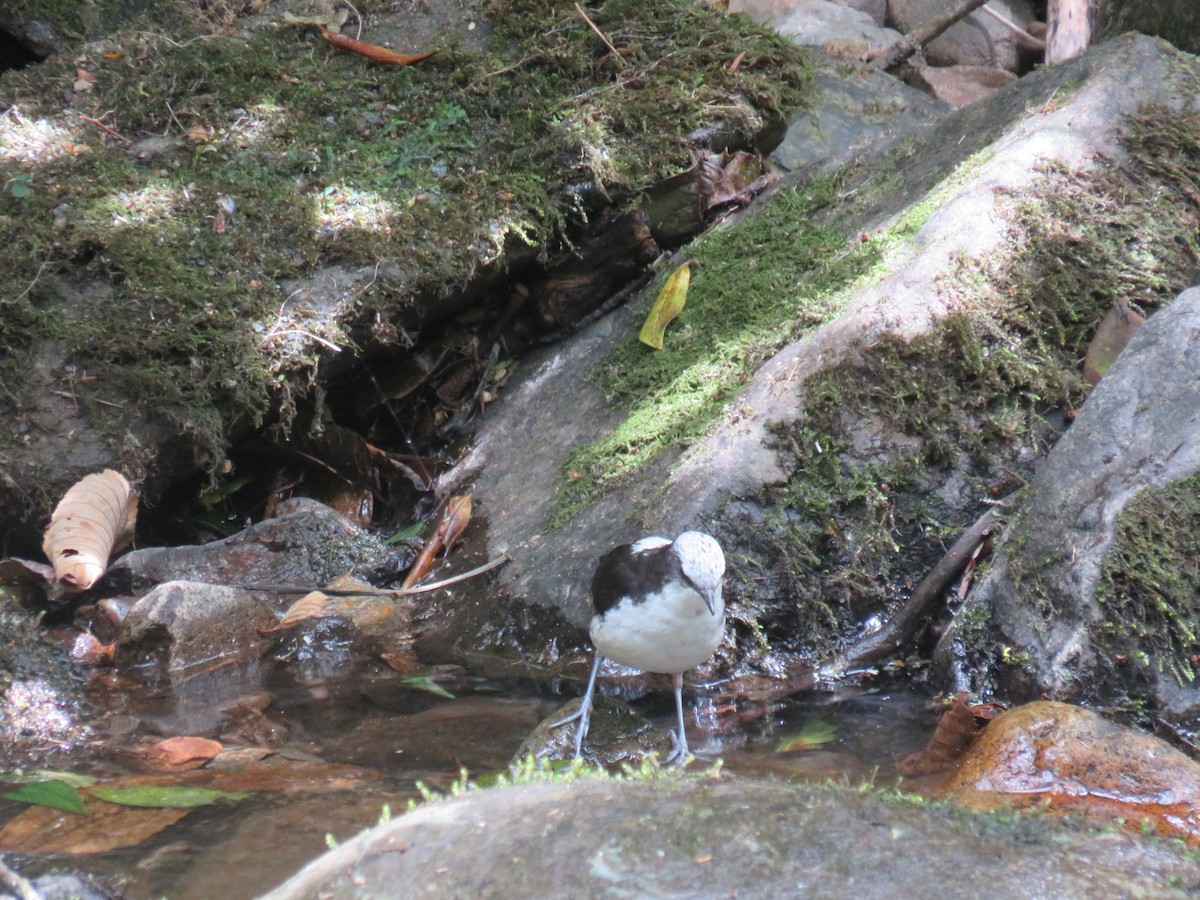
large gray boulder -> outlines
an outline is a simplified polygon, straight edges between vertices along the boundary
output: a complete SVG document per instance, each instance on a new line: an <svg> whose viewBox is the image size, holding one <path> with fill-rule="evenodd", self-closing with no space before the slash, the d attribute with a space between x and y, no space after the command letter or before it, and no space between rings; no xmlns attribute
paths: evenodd
<svg viewBox="0 0 1200 900"><path fill-rule="evenodd" d="M425 898L791 897L802 896L863 900L943 894L963 899L1028 896L1032 885L1040 896L1079 897L1148 895L1183 898L1200 883L1200 866L1180 849L1128 835L1071 831L1052 821L1004 821L937 806L897 802L871 792L740 780L651 782L609 781L529 784L484 791L428 805L359 836L318 859L262 900L397 895Z"/></svg>

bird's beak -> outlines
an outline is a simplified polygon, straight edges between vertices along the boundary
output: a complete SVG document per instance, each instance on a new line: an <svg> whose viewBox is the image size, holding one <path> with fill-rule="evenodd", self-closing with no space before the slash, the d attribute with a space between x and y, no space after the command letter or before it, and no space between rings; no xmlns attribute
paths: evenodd
<svg viewBox="0 0 1200 900"><path fill-rule="evenodd" d="M702 594L709 610L712 615L716 616L716 607L717 595L708 591L704 591Z"/></svg>

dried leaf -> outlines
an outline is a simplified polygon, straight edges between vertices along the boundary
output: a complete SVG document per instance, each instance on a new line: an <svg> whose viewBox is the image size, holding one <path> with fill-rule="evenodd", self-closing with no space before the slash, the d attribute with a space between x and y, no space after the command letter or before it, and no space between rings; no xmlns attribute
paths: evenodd
<svg viewBox="0 0 1200 900"><path fill-rule="evenodd" d="M448 551L463 533L470 521L473 508L472 494L464 494L451 498L442 513L432 535L427 541L401 586L402 590L408 589L432 570L434 560L438 552L444 550Z"/></svg>
<svg viewBox="0 0 1200 900"><path fill-rule="evenodd" d="M409 673L419 670L422 666L420 659L410 648L394 648L380 654L380 658L393 670L402 673Z"/></svg>
<svg viewBox="0 0 1200 900"><path fill-rule="evenodd" d="M122 548L132 537L136 517L137 499L125 477L113 470L106 470L102 473L88 475L68 490L56 508L44 535L43 550L54 567L56 581L79 590L87 590L104 574L111 553Z"/></svg>
<svg viewBox="0 0 1200 900"><path fill-rule="evenodd" d="M444 688L427 676L418 676L404 679L400 683L406 686L431 693L437 696L449 699L455 699L455 695Z"/></svg>
<svg viewBox="0 0 1200 900"><path fill-rule="evenodd" d="M690 281L690 263L685 262L667 279L647 317L639 333L639 341L654 349L662 350L665 329L682 311L686 303L688 289Z"/></svg>
<svg viewBox="0 0 1200 900"><path fill-rule="evenodd" d="M283 16L283 21L288 24L326 26L338 31L349 18L349 10L344 7L340 7L335 11L316 16L298 16L286 11Z"/></svg>
<svg viewBox="0 0 1200 900"><path fill-rule="evenodd" d="M92 795L107 802L126 806L150 808L188 808L206 805L222 799L237 801L251 796L251 792L243 791L234 792L187 785L152 785L111 784L94 786L87 791Z"/></svg>
<svg viewBox="0 0 1200 900"><path fill-rule="evenodd" d="M198 144L202 144L210 142L216 136L216 129L212 126L201 124L194 124L187 129L185 133L186 137L192 142Z"/></svg>
<svg viewBox="0 0 1200 900"><path fill-rule="evenodd" d="M87 809L76 787L60 780L34 782L22 785L17 789L0 794L0 797L24 803L57 809L75 813L86 813Z"/></svg>
<svg viewBox="0 0 1200 900"><path fill-rule="evenodd" d="M463 494L451 498L447 505L446 510L437 527L437 531L441 536L443 547L448 551L456 543L465 531L470 522L473 510L473 499L471 494Z"/></svg>
<svg viewBox="0 0 1200 900"><path fill-rule="evenodd" d="M42 806L31 807L6 823L0 831L0 851L33 854L65 853L74 854L102 853L115 849L138 845L187 815L187 809L141 809L120 806L85 796L87 815L66 812Z"/></svg>
<svg viewBox="0 0 1200 900"><path fill-rule="evenodd" d="M722 166L720 179L714 183L712 192L707 201L707 209L729 204L744 204L771 184L778 180L780 176L769 172L761 156L737 150Z"/></svg>
<svg viewBox="0 0 1200 900"><path fill-rule="evenodd" d="M335 46L363 56L375 62L391 65L404 66L419 62L436 54L436 50L421 54L412 55L400 53L381 46L345 36L323 25L317 25L323 38Z"/></svg>
<svg viewBox="0 0 1200 900"><path fill-rule="evenodd" d="M1125 300L1118 298L1103 319L1089 345L1084 364L1083 376L1094 387L1147 319L1131 308Z"/></svg>
<svg viewBox="0 0 1200 900"><path fill-rule="evenodd" d="M896 763L895 768L899 773L912 776L935 774L957 765L976 738L991 719L998 715L1002 708L996 703L968 704L965 692L960 692L951 707L943 713L926 748L913 753Z"/></svg>
<svg viewBox="0 0 1200 900"><path fill-rule="evenodd" d="M836 738L837 728L832 723L824 722L813 722L805 725L803 729L797 734L784 738L776 747L776 752L790 752L814 750L824 744L831 742Z"/></svg>
<svg viewBox="0 0 1200 900"><path fill-rule="evenodd" d="M393 616L395 604L389 595L377 593L372 587L347 575L336 578L327 585L328 590L340 592L362 590L362 594L330 596L321 591L310 592L292 605L278 623L271 627L260 629L260 633L267 634L294 627L311 618L345 617L360 629L377 625Z"/></svg>
<svg viewBox="0 0 1200 900"><path fill-rule="evenodd" d="M380 780L384 776L376 771L352 765L329 763L320 760L290 759L278 755L256 762L248 762L239 768L217 769L211 766L167 777L159 775L133 776L120 779L120 784L149 786L182 785L211 788L223 791L288 792L322 792L347 790L363 784Z"/></svg>
<svg viewBox="0 0 1200 900"><path fill-rule="evenodd" d="M142 766L150 771L167 773L186 771L199 768L215 758L223 749L222 744L211 739L187 736L180 736L159 741L137 750L134 754Z"/></svg>
<svg viewBox="0 0 1200 900"><path fill-rule="evenodd" d="M326 608L324 616L341 616L349 620L359 629L367 629L378 625L391 618L395 610L395 601L388 595L374 593L333 598Z"/></svg>
<svg viewBox="0 0 1200 900"><path fill-rule="evenodd" d="M272 627L260 629L260 633L270 633L291 628L311 618L318 618L322 616L326 605L330 600L329 596L319 591L311 591L291 605L285 613L282 619Z"/></svg>

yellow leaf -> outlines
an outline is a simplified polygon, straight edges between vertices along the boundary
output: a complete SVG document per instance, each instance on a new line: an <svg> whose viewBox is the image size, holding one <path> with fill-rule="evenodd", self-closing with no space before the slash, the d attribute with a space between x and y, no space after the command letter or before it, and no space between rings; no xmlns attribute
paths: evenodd
<svg viewBox="0 0 1200 900"><path fill-rule="evenodd" d="M665 329L682 311L686 303L688 289L690 281L690 263L684 262L667 280L660 292L639 334L639 341L655 349L662 350Z"/></svg>

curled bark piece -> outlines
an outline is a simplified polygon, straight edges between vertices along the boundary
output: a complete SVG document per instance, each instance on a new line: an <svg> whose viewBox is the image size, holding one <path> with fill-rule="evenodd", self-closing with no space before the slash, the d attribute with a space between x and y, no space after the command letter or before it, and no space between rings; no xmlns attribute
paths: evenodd
<svg viewBox="0 0 1200 900"><path fill-rule="evenodd" d="M132 537L136 519L137 497L123 475L113 469L87 476L70 488L56 507L44 535L43 550L54 568L54 578L57 583L79 591L87 590L104 574L111 554L129 543Z"/></svg>

